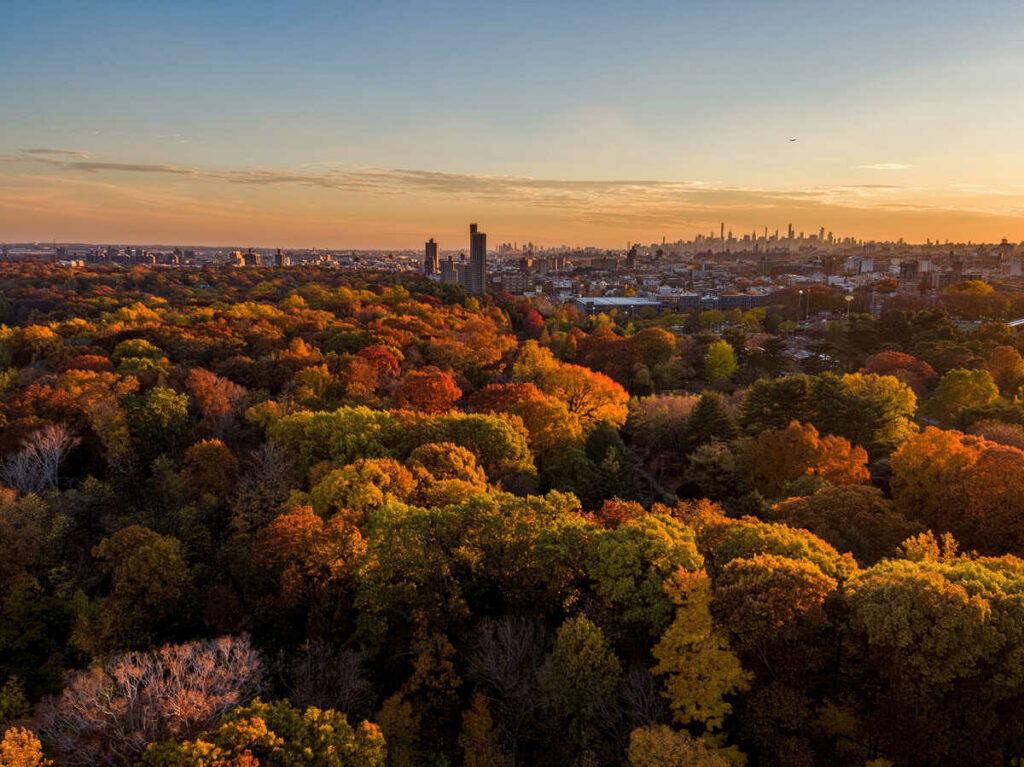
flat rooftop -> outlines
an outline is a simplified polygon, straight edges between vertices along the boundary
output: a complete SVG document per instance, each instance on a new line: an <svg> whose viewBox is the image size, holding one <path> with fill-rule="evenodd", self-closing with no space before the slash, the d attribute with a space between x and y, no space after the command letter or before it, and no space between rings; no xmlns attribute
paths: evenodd
<svg viewBox="0 0 1024 767"><path fill-rule="evenodd" d="M633 305L643 305L660 306L660 302L656 299L647 297L599 296L601 297L580 297L575 300L580 302L597 306L607 306L611 307Z"/></svg>

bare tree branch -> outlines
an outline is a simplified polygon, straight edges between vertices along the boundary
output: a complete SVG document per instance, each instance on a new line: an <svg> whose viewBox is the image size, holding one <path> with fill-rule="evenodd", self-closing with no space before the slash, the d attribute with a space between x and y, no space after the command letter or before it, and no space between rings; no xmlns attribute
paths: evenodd
<svg viewBox="0 0 1024 767"><path fill-rule="evenodd" d="M149 743L171 738L190 739L212 726L224 715L256 694L261 687L262 662L247 635L163 646L152 652L134 652L115 657L102 666L75 673L60 696L43 703L39 729L61 755L60 763L74 767L89 765L132 765Z"/></svg>
<svg viewBox="0 0 1024 767"><path fill-rule="evenodd" d="M40 492L46 489L58 487L60 466L80 440L72 435L66 426L59 424L44 426L31 434L22 441L20 451L0 462L0 479L23 495Z"/></svg>

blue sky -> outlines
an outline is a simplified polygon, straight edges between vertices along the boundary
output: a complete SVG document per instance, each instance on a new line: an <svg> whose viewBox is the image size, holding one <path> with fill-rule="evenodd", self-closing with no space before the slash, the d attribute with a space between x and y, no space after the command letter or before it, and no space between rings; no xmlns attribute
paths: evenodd
<svg viewBox="0 0 1024 767"><path fill-rule="evenodd" d="M360 2L79 2L7 3L0 31L0 98L4 111L0 141L0 206L26 189L58 206L61 196L41 194L42 186L97 184L94 194L163 194L233 209L239 222L272 204L268 182L258 190L223 189L223 180L99 167L96 163L155 165L221 173L268 171L303 174L370 168L569 181L616 180L696 182L711 190L824 190L824 206L849 202L835 189L902 187L873 202L861 191L853 207L907 205L997 217L992 237L1011 228L1019 214L1024 153L1018 139L1024 112L1023 4L944 2ZM290 215L328 216L341 208L356 210L347 228L365 240L375 222L401 213L403 206L324 188L314 194L289 182L275 192ZM451 209L458 221L487 196L448 190L441 197L405 190L407 207ZM19 152L34 147L88 154L90 169L24 162ZM703 202L677 215L681 236L715 218ZM519 200L499 216L529 236L527 201ZM757 225L757 201L737 201L736 229ZM626 232L622 223L595 225L592 242L619 241ZM556 221L537 216L538 240L557 238ZM573 216L563 224L573 240L585 238L585 223ZM869 218L836 216L870 236ZM407 236L419 237L426 222L410 216ZM69 208L72 235L88 212ZM669 222L660 212L656 227L639 222L639 237ZM0 207L0 222L26 219L23 209L5 219ZM383 232L382 244L405 235ZM630 212L643 207L643 200L629 200Z"/></svg>

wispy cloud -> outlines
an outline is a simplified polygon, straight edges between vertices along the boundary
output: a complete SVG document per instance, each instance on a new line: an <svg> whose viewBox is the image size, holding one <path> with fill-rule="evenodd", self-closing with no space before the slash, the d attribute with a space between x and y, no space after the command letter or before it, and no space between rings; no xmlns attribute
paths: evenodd
<svg viewBox="0 0 1024 767"><path fill-rule="evenodd" d="M720 221L766 222L791 220L834 221L905 219L908 214L938 219L945 215L1020 215L1008 198L984 186L963 184L936 188L880 183L818 185L798 189L713 185L698 180L534 178L525 176L454 173L418 169L324 166L293 169L208 167L132 162L92 157L82 151L38 149L20 151L0 159L19 168L18 178L89 185L141 214L200 217L215 209L240 220L245 210L264 221L269 206L307 222L327 209L342 210L347 217L364 216L392 220L381 211L412 210L437 201L454 210L502 210L523 220L548 220L553 228L575 224L609 229L713 227ZM226 194L198 186L229 185L239 189L304 188L338 193L337 202L307 206L308 198L299 194ZM117 178L126 175L176 176L197 182L197 186L148 184ZM883 163L861 167L882 170L902 170L912 165ZM172 200L161 197L150 207L144 202L147 195L180 195Z"/></svg>
<svg viewBox="0 0 1024 767"><path fill-rule="evenodd" d="M857 169L891 171L897 171L913 169L915 166L911 164L901 163L883 162L885 163L877 163L853 166Z"/></svg>
<svg viewBox="0 0 1024 767"><path fill-rule="evenodd" d="M6 159L24 163L40 164L72 172L100 173L172 174L253 187L299 186L381 196L416 195L438 195L466 201L527 204L536 207L593 211L597 209L658 209L661 213L683 210L699 211L737 207L775 208L802 205L844 204L858 207L887 204L887 198L907 187L884 184L860 184L825 186L797 190L748 187L710 186L697 180L611 179L564 179L501 175L485 175L410 169L328 167L323 170L289 170L258 168L232 169L203 168L176 165L80 159L77 152L58 155L49 150L32 153L24 152ZM884 164L870 167L891 169L911 166Z"/></svg>
<svg viewBox="0 0 1024 767"><path fill-rule="evenodd" d="M79 158L84 159L89 157L88 153L79 151L49 148L31 148L18 150L21 154L30 156L47 157Z"/></svg>
<svg viewBox="0 0 1024 767"><path fill-rule="evenodd" d="M1016 187L1006 188L1000 188L985 184L971 183L953 183L949 186L958 192L977 195L1008 196L1020 196L1021 192Z"/></svg>
<svg viewBox="0 0 1024 767"><path fill-rule="evenodd" d="M243 169L213 169L164 164L117 162L88 159L88 154L59 150L22 150L17 155L4 158L8 161L39 164L68 171L150 173L177 174L254 186L297 185L346 191L389 195L416 192L472 196L483 199L508 199L527 196L533 201L555 203L563 196L616 195L655 191L661 194L680 194L704 188L699 181L672 181L633 179L613 180L539 179L530 177L477 175L406 169L358 168L332 168L319 172L253 168Z"/></svg>
<svg viewBox="0 0 1024 767"><path fill-rule="evenodd" d="M344 190L395 193L418 191L446 194L468 194L499 198L514 197L523 194L613 194L641 190L657 190L668 193L684 193L703 188L699 181L541 179L529 177L475 175L404 169L356 168L352 169L333 169L322 172L297 172L254 169L230 171L206 171L203 175L239 184L258 185L295 184Z"/></svg>
<svg viewBox="0 0 1024 767"><path fill-rule="evenodd" d="M77 162L63 164L70 169L85 171L120 171L146 173L165 173L187 175L196 175L198 171L171 165L124 163L85 161L75 161Z"/></svg>
<svg viewBox="0 0 1024 767"><path fill-rule="evenodd" d="M5 158L11 161L17 161L41 164L66 170L90 172L107 171L115 171L149 173L169 173L187 175L196 175L200 172L192 168L161 164L113 162L91 160L89 153L61 149L21 149L16 156Z"/></svg>

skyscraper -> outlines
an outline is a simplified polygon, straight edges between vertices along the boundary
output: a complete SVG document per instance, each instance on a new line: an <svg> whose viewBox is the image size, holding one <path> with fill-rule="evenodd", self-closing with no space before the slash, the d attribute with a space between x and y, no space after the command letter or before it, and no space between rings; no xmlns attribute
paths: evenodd
<svg viewBox="0 0 1024 767"><path fill-rule="evenodd" d="M457 284L460 282L459 275L459 269L450 254L447 259L441 263L440 271L442 282L448 284Z"/></svg>
<svg viewBox="0 0 1024 767"><path fill-rule="evenodd" d="M424 273L428 275L438 274L440 266L438 251L438 245L432 237L425 245Z"/></svg>
<svg viewBox="0 0 1024 767"><path fill-rule="evenodd" d="M465 273L465 289L472 295L483 295L486 290L486 234L478 231L477 224L473 223L470 226L470 258L468 268Z"/></svg>

